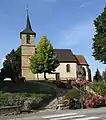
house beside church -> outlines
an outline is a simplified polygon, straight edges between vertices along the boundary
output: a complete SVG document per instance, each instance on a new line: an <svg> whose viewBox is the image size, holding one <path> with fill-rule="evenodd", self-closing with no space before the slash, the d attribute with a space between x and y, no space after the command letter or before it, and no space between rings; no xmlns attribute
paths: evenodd
<svg viewBox="0 0 106 120"><path fill-rule="evenodd" d="M60 64L56 69L57 70L53 73L55 74L47 74L47 78L50 80L57 80L55 79L63 80L67 80L76 79L77 77L77 71L79 66L82 66L85 72L85 79L87 80L91 79L89 77L90 71L89 66L85 58L83 57L85 56L80 55L76 55L72 53L71 49L54 49L54 51L56 54L59 60ZM21 62L22 76L26 78L26 80L37 80L37 75L32 73L30 69L30 62L29 58L35 53L35 47L34 40L36 37L36 33L32 30L30 21L29 16L27 13L26 28L22 31L20 32L21 46ZM42 80L44 79L43 72L42 74L38 74L38 78Z"/></svg>

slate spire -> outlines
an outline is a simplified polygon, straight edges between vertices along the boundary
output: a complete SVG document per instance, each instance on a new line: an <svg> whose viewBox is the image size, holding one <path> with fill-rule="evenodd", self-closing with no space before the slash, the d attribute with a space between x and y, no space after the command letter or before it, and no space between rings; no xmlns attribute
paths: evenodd
<svg viewBox="0 0 106 120"><path fill-rule="evenodd" d="M19 33L24 34L34 34L35 35L37 33L33 32L33 31L31 27L31 25L28 13L28 8L27 10L27 15L26 24L26 28L22 31Z"/></svg>

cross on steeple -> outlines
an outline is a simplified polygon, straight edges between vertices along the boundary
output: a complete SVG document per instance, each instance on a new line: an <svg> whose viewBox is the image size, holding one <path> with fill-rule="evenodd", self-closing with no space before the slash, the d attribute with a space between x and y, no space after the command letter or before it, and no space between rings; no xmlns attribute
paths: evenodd
<svg viewBox="0 0 106 120"><path fill-rule="evenodd" d="M27 16L28 14L28 3L27 5Z"/></svg>

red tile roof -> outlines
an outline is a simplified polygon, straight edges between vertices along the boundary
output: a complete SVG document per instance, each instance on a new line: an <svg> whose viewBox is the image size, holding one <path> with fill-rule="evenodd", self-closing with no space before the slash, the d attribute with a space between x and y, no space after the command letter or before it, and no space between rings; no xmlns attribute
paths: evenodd
<svg viewBox="0 0 106 120"><path fill-rule="evenodd" d="M75 55L76 59L77 60L79 65L85 65L89 66L84 56L80 55Z"/></svg>

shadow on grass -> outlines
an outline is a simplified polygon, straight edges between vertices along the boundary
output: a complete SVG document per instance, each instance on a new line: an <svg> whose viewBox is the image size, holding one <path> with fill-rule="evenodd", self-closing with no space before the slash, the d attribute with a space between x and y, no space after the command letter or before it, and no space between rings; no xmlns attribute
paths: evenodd
<svg viewBox="0 0 106 120"><path fill-rule="evenodd" d="M29 93L44 94L50 94L54 92L54 89L51 87L45 84L43 84L39 82L31 81L27 81L26 83L22 84L13 83L10 81L4 81L4 82L0 84L0 91L11 92L11 93L15 92L24 93Z"/></svg>

